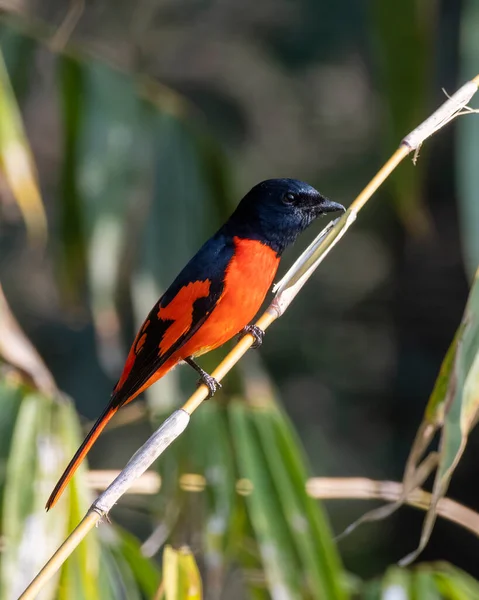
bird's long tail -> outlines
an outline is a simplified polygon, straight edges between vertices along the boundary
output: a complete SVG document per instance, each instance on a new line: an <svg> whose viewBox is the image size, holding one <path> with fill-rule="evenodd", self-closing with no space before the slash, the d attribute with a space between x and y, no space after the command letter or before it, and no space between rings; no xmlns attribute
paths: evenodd
<svg viewBox="0 0 479 600"><path fill-rule="evenodd" d="M95 423L76 453L66 468L51 494L46 504L47 511L54 506L82 461L85 457L102 431L113 416L117 411L119 407L109 404Z"/></svg>

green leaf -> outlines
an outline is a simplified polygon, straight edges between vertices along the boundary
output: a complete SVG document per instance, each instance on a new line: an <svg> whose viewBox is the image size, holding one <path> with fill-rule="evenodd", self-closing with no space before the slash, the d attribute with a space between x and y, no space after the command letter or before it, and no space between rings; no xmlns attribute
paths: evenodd
<svg viewBox="0 0 479 600"><path fill-rule="evenodd" d="M2 55L0 51L0 168L22 213L31 240L42 245L45 241L47 236L47 223L46 216L40 193L33 157L24 130L21 115L10 82Z"/></svg>
<svg viewBox="0 0 479 600"><path fill-rule="evenodd" d="M26 94L29 90L32 79L32 73L35 63L35 55L36 45L33 39L26 36L20 33L11 27L2 23L0 26L0 42L10 80L16 96L21 104Z"/></svg>
<svg viewBox="0 0 479 600"><path fill-rule="evenodd" d="M18 573L22 558L21 554L25 523L28 518L32 519L30 512L33 498L33 491L31 483L35 478L35 453L23 451L29 445L36 439L37 431L38 405L33 395L22 402L13 433L5 481L5 490L3 498L2 523L2 533L7 543L6 549L2 556L1 571L2 576L0 597L8 598L18 596L26 586L40 564L28 565L26 575L19 581ZM46 541L44 532L39 541L43 546ZM38 540L38 532L33 533ZM41 531L38 524L35 528Z"/></svg>
<svg viewBox="0 0 479 600"><path fill-rule="evenodd" d="M122 564L127 565L130 577L138 591L145 595L148 598L152 598L156 591L160 582L160 574L159 570L154 563L142 554L139 542L134 536L116 525L113 531L111 529L102 536L102 540L107 545L118 564Z"/></svg>
<svg viewBox="0 0 479 600"><path fill-rule="evenodd" d="M85 288L86 278L86 247L84 215L82 209L79 191L78 175L79 145L83 123L84 79L84 69L82 64L76 60L60 56L58 67L61 106L62 110L63 144L63 163L61 171L60 234L60 242L61 246L59 271L62 290L65 298L70 304L78 305Z"/></svg>
<svg viewBox="0 0 479 600"><path fill-rule="evenodd" d="M386 572L381 578L363 584L359 596L360 600L388 600L392 598L399 600L471 600L479 597L479 583L461 570L446 563L420 565L412 569L393 567L388 568Z"/></svg>
<svg viewBox="0 0 479 600"><path fill-rule="evenodd" d="M411 574L405 569L394 567L390 567L383 578L382 585L382 598L386 599L391 597L400 600L407 600L411 597L410 593L411 581Z"/></svg>
<svg viewBox="0 0 479 600"><path fill-rule="evenodd" d="M6 434L0 438L0 457L7 462L0 483L2 492L0 536L5 545L0 557L0 598L16 598L83 517L92 501L84 483L85 463L81 466L53 511L45 513L45 501L63 469L65 462L77 448L81 438L81 432L73 405L65 398L49 398L29 391L25 385L18 385L13 378L9 384L0 380L0 409L7 418L0 421L0 433ZM160 575L153 564L141 555L138 542L131 536L122 532L114 532L105 525L104 537L109 540L100 546L98 531L92 530L45 588L42 598L60 600L113 600L123 595L129 599L151 597L156 590Z"/></svg>
<svg viewBox="0 0 479 600"><path fill-rule="evenodd" d="M2 530L6 543L6 550L2 557L2 590L1 597L16 597L26 586L61 542L66 532L67 512L64 507L59 507L55 515L45 513L44 503L48 490L53 483L51 479L51 463L54 452L50 435L54 405L52 400L39 395L29 393L21 401L20 408L14 427L10 448L3 497ZM45 598L53 597L57 577L46 587ZM32 547L36 548L35 552L31 552Z"/></svg>
<svg viewBox="0 0 479 600"><path fill-rule="evenodd" d="M471 290L469 298L457 337L456 353L450 350L446 358L446 362L449 379L447 388L442 382L438 388L444 392L443 402L445 414L439 448L439 463L433 487L431 505L426 516L418 549L403 560L401 564L406 564L417 557L429 540L435 521L438 501L446 494L451 477L464 451L470 430L476 422L479 411L479 270Z"/></svg>
<svg viewBox="0 0 479 600"><path fill-rule="evenodd" d="M252 411L251 417L258 431L258 436L289 527L291 536L301 560L308 582L311 595L317 598L344 598L346 594L342 588L340 579L341 573L340 563L332 541L332 535L321 509L307 494L305 488L307 473L301 456L299 443L293 434L285 416L276 408L268 407Z"/></svg>
<svg viewBox="0 0 479 600"><path fill-rule="evenodd" d="M444 414L446 409L445 404L447 397L447 391L450 384L450 379L456 358L458 340L462 332L462 325L460 327L447 351L446 355L441 365L439 373L425 411L424 420L428 425L436 428L444 423Z"/></svg>
<svg viewBox="0 0 479 600"><path fill-rule="evenodd" d="M387 119L385 125L387 154L397 148L402 138L423 120L428 99L427 94L433 46L433 30L431 16L435 9L433 0L422 0L420 11L417 0L403 0L400 4L390 5L380 0L375 0L372 4L373 30L376 42L374 55L378 63L380 84L383 98L385 99ZM388 184L393 186L394 199L398 213L404 224L417 233L424 233L430 225L421 201L422 170L413 168L412 164L406 164L392 174Z"/></svg>
<svg viewBox="0 0 479 600"><path fill-rule="evenodd" d="M188 445L189 450L202 458L202 463L199 467L199 472L204 474L206 480L204 526L203 526L205 545L205 579L208 589L213 593L212 587L220 593L230 561L236 556L238 545L242 542L243 531L237 527L236 510L238 502L236 491L236 470L231 441L228 434L227 410L215 401L202 406L192 421L188 438L194 438Z"/></svg>
<svg viewBox="0 0 479 600"><path fill-rule="evenodd" d="M424 523L418 548L399 563L404 566L413 561L425 547L430 537L437 515L437 504L446 494L450 480L466 446L469 433L476 422L479 414L479 270L472 287L467 305L459 328L442 364L437 380L425 411L424 418L418 429L406 466L403 478L403 491L400 499L393 503L368 512L347 529L348 533L362 522L386 518L401 506L411 491L421 486L434 469L436 470L431 502ZM440 429L439 452L431 452L423 458L435 434Z"/></svg>
<svg viewBox="0 0 479 600"><path fill-rule="evenodd" d="M411 581L411 596L412 600L442 600L433 575L429 570L420 568L413 571Z"/></svg>
<svg viewBox="0 0 479 600"><path fill-rule="evenodd" d="M479 263L479 237L476 233L479 229L479 204L478 200L479 180L479 171L477 167L479 163L479 115L462 116L457 123L457 144L456 161L460 224L462 232L461 239L465 264L472 279ZM477 34L477 23L479 23L479 5L476 0L464 0L461 10L460 42L461 50L461 56L460 79L466 81L477 74L477 66L479 62L479 38ZM473 107L478 107L477 94L473 100Z"/></svg>
<svg viewBox="0 0 479 600"><path fill-rule="evenodd" d="M479 583L465 572L453 566L445 563L432 566L431 571L435 581L437 589L445 600L469 600L479 598Z"/></svg>
<svg viewBox="0 0 479 600"><path fill-rule="evenodd" d="M84 223L86 242L87 273L91 304L101 363L107 371L116 375L121 369L124 358L119 351L122 345L119 310L128 300L123 298L131 278L138 238L141 234L141 225L146 217L152 164L152 132L148 125L149 114L138 94L132 77L96 62L83 63L83 89L82 124L77 145L76 169L78 180L79 205ZM122 296L118 307L117 296Z"/></svg>
<svg viewBox="0 0 479 600"><path fill-rule="evenodd" d="M271 382L257 360L252 356L249 361L248 378L244 380L249 418L254 425L261 450L271 477L275 492L281 506L282 516L291 539L291 546L297 554L309 596L316 598L345 598L349 595L346 589L346 583L337 551L333 541L330 527L319 503L315 501L307 494L306 486L308 471L300 440L296 434L287 416L275 398L275 391Z"/></svg>
<svg viewBox="0 0 479 600"><path fill-rule="evenodd" d="M163 557L163 576L164 596L165 600L201 600L202 596L202 584L198 568L193 555L189 549L184 547L178 550L174 550L171 546L167 545L164 550Z"/></svg>
<svg viewBox="0 0 479 600"><path fill-rule="evenodd" d="M231 197L231 182L232 176L230 172L230 168L224 153L217 142L205 131L187 122L186 125L189 129L194 143L198 159L208 193L212 200L212 205L211 216L213 221L212 225L219 227L229 216L235 204Z"/></svg>
<svg viewBox="0 0 479 600"><path fill-rule="evenodd" d="M10 453L11 440L13 435L15 422L17 418L22 396L21 389L18 384L13 378L9 379L2 379L0 370L0 412L2 416L0 420L0 498L3 497L8 458ZM2 519L3 504L0 504L0 519Z"/></svg>
<svg viewBox="0 0 479 600"><path fill-rule="evenodd" d="M241 477L245 478L251 482L252 490L245 498L252 525L259 548L269 589L273 597L303 598L304 587L302 579L299 558L294 549L291 537L275 487L271 472L267 464L249 411L242 401L234 401L228 406L234 443Z"/></svg>
<svg viewBox="0 0 479 600"><path fill-rule="evenodd" d="M236 501L236 480L235 465L231 443L228 437L226 409L216 401L202 407L195 417L191 432L194 444L188 446L202 458L199 467L206 477L207 491L210 501L210 513L209 517L214 523L214 530L219 537L224 537L228 531L228 523ZM214 440L214 443L205 443L206 440ZM210 525L213 526L211 522L207 527L207 532Z"/></svg>
<svg viewBox="0 0 479 600"><path fill-rule="evenodd" d="M113 600L117 598L124 598L130 600L142 600L143 597L141 593L129 564L122 553L113 551L108 545L102 552L102 562L105 566L107 571L108 584L107 591Z"/></svg>

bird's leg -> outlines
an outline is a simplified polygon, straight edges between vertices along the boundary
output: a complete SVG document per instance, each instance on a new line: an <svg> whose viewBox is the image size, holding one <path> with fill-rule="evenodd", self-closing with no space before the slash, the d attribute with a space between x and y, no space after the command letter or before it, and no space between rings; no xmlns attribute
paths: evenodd
<svg viewBox="0 0 479 600"><path fill-rule="evenodd" d="M251 347L253 349L259 348L262 344L265 333L262 329L255 325L248 325L243 328L238 339L242 339L245 335L250 334L254 337L254 341Z"/></svg>
<svg viewBox="0 0 479 600"><path fill-rule="evenodd" d="M199 382L205 384L209 391L208 398L211 398L222 385L213 377L207 373L194 361L192 357L188 357L184 359L184 362L191 366L200 376Z"/></svg>

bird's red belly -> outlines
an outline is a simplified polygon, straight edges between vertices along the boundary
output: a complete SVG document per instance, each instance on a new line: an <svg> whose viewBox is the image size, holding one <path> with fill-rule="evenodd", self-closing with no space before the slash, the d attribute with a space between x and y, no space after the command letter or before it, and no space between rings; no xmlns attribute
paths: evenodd
<svg viewBox="0 0 479 600"><path fill-rule="evenodd" d="M217 305L199 330L178 352L179 357L198 356L223 344L239 332L251 321L258 311L274 279L280 260L275 251L258 241L234 238L235 248L235 254L231 261L226 273L223 293Z"/></svg>

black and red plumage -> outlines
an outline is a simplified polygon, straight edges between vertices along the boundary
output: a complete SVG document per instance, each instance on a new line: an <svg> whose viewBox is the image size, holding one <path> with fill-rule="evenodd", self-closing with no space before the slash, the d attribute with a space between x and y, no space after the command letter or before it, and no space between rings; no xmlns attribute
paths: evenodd
<svg viewBox="0 0 479 600"><path fill-rule="evenodd" d="M255 316L272 284L283 252L316 217L329 212L344 211L342 206L323 197L317 190L305 183L292 179L271 179L258 184L245 196L229 219L200 249L184 268L152 309L140 329L131 347L121 376L112 393L109 403L92 428L55 487L46 505L47 511L55 504L79 465L103 429L119 408L130 402L179 363L185 360L203 374L203 378L213 392L216 383L194 363L193 359L221 345L242 331Z"/></svg>

